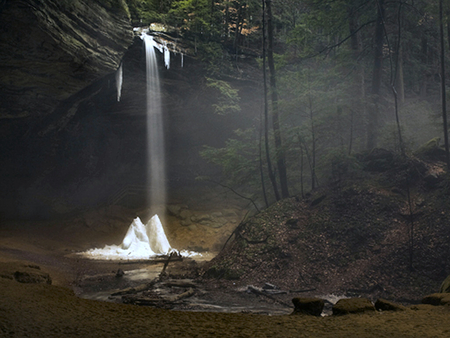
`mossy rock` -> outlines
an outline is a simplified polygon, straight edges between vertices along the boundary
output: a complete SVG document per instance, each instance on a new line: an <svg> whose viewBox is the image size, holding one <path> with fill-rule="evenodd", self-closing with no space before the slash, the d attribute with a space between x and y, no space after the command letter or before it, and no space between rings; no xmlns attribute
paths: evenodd
<svg viewBox="0 0 450 338"><path fill-rule="evenodd" d="M49 274L38 270L36 272L22 271L16 271L14 274L14 278L17 282L31 284L52 284L52 280Z"/></svg>
<svg viewBox="0 0 450 338"><path fill-rule="evenodd" d="M418 150L414 152L415 153L413 154L422 159L435 160L441 160L441 161L445 160L445 155L446 157L445 150L441 148L440 147L440 139L441 138L437 137L432 139L424 144L420 146Z"/></svg>
<svg viewBox="0 0 450 338"><path fill-rule="evenodd" d="M316 298L293 298L292 301L295 307L293 312L292 315L304 314L309 315L316 316L320 316L323 310L324 306L324 300Z"/></svg>
<svg viewBox="0 0 450 338"><path fill-rule="evenodd" d="M375 304L375 306L376 310L381 311L403 311L407 309L405 306L383 299L378 299Z"/></svg>
<svg viewBox="0 0 450 338"><path fill-rule="evenodd" d="M422 301L423 304L428 304L436 306L442 305L446 305L450 304L450 294L448 293L437 293L429 295L428 295L423 298Z"/></svg>
<svg viewBox="0 0 450 338"><path fill-rule="evenodd" d="M334 305L332 309L333 315L342 315L360 313L370 312L374 312L375 308L371 301L365 298L351 298L347 299L341 299Z"/></svg>
<svg viewBox="0 0 450 338"><path fill-rule="evenodd" d="M394 155L391 151L381 148L375 148L363 159L365 170L373 172L384 172L392 168L394 164Z"/></svg>

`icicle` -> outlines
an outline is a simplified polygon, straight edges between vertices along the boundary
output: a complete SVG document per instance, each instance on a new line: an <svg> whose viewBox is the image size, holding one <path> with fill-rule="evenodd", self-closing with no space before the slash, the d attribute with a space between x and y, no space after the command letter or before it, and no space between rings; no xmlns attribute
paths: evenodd
<svg viewBox="0 0 450 338"><path fill-rule="evenodd" d="M115 75L117 92L117 101L120 102L121 96L122 87L123 81L123 66L122 68L123 63L121 63Z"/></svg>
<svg viewBox="0 0 450 338"><path fill-rule="evenodd" d="M166 45L164 45L164 60L166 68L169 69L170 67L170 52Z"/></svg>

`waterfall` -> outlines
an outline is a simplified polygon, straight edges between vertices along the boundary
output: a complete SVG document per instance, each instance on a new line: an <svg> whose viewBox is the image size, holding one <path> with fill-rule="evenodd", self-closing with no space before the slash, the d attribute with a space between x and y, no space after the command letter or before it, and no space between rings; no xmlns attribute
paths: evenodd
<svg viewBox="0 0 450 338"><path fill-rule="evenodd" d="M115 76L117 92L117 101L120 102L122 88L123 80L123 73L122 62L116 72Z"/></svg>
<svg viewBox="0 0 450 338"><path fill-rule="evenodd" d="M120 245L107 245L101 249L97 247L77 254L90 259L105 259L109 260L124 259L148 259L154 256L168 254L172 251L176 251L181 255L186 257L203 256L199 253L190 251L172 249L164 232L163 225L165 220L166 200L164 132L159 75L155 48L163 53L166 69L170 68L170 52L166 45L161 45L154 41L153 37L144 33L142 37L144 42L146 59L146 90L147 100L146 104L147 112L147 168L147 184L148 190L147 201L153 216L145 226L139 218L134 219ZM118 102L120 97L123 73L121 64L116 74L116 79Z"/></svg>
<svg viewBox="0 0 450 338"><path fill-rule="evenodd" d="M149 188L148 201L154 213L158 213L163 224L165 219L166 192L165 179L165 154L164 137L160 85L156 54L154 49L159 47L150 35L144 34L143 37L145 47L146 59L147 95L147 118L148 170L148 184Z"/></svg>

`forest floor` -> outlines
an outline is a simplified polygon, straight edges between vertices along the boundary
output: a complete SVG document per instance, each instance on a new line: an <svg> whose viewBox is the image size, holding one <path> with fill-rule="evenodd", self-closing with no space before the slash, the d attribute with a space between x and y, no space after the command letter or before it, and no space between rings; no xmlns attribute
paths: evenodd
<svg viewBox="0 0 450 338"><path fill-rule="evenodd" d="M450 335L449 308L418 304L423 296L438 291L440 284L449 271L448 246L450 236L446 177L435 175L436 180L430 183L423 180L430 172L441 173L441 166L421 163L420 176L409 169L414 232L414 242L411 251L409 210L402 171L394 167L391 172L369 172L318 190L304 198L295 197L282 201L243 223L231 222L218 230L198 225L188 231L185 226L178 235L174 224L168 228L169 238L179 245L184 241L195 247L220 248L234 230L234 235L224 249L210 262L208 256L197 261L189 259L169 263L168 274L160 283L176 280L194 286L194 297L174 304L161 303L155 307L120 304L120 298L109 297L111 289L123 289L159 275L164 264L96 262L78 258L74 253L94 247L121 242L129 220L135 216L135 211L119 207L93 211L85 215L50 221L20 221L2 222L0 229L0 337L68 337L72 336L173 337L335 337L445 337ZM336 296L347 297L385 298L408 305L406 312L378 312L335 317L287 316L292 310L291 299L298 296L329 298ZM53 284L26 284L15 281L17 271L45 277L48 272ZM258 291L266 282L279 287L280 294L266 295ZM132 280L133 271L147 270L147 276ZM114 276L119 269L124 270L126 278ZM169 291L177 295L187 288ZM234 203L236 217L242 215Z"/></svg>

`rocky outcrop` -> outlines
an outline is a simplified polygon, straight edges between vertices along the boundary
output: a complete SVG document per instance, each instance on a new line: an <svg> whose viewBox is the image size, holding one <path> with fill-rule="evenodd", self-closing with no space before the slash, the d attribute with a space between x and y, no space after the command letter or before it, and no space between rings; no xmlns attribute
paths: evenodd
<svg viewBox="0 0 450 338"><path fill-rule="evenodd" d="M0 119L32 118L45 116L52 112L60 102L97 80L117 69L124 53L132 41L132 32L127 5L123 0L107 1L97 0L93 1L81 0L66 1L58 0L9 0L0 2L0 86Z"/></svg>
<svg viewBox="0 0 450 338"><path fill-rule="evenodd" d="M325 303L323 299L313 298L302 298L299 297L291 299L295 307L292 314L298 315L299 314L303 314L315 316L320 316L322 313L324 306Z"/></svg>
<svg viewBox="0 0 450 338"><path fill-rule="evenodd" d="M374 303L376 310L381 311L405 311L407 308L404 306L400 304L395 303L384 299L379 299Z"/></svg>
<svg viewBox="0 0 450 338"><path fill-rule="evenodd" d="M429 295L425 296L422 300L422 304L428 304L437 306L440 305L446 305L450 304L450 294L448 293L436 293Z"/></svg>

